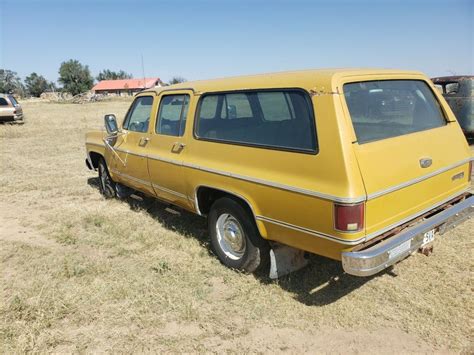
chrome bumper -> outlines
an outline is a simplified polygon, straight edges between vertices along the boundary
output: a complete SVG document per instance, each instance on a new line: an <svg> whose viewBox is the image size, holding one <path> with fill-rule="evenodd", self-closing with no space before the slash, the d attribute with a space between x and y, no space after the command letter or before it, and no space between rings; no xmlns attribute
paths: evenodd
<svg viewBox="0 0 474 355"><path fill-rule="evenodd" d="M359 276L371 276L407 257L418 250L422 245L425 233L436 228L439 234L443 234L450 229L470 218L474 213L474 195L470 197L459 203L423 221L380 243L361 251L342 253L342 265L345 272L352 275Z"/></svg>

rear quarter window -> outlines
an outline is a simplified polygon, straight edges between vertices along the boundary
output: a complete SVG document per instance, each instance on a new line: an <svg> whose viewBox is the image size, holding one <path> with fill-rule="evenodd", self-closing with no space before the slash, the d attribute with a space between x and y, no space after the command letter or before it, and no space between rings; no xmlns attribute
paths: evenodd
<svg viewBox="0 0 474 355"><path fill-rule="evenodd" d="M358 142L361 144L440 127L447 123L440 105L430 88L425 82L416 80L386 80L382 81L369 81L344 84L344 94Z"/></svg>

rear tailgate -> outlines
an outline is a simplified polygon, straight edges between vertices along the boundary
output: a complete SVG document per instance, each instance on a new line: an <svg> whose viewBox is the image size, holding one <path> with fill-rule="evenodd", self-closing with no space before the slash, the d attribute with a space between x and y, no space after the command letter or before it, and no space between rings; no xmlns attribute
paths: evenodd
<svg viewBox="0 0 474 355"><path fill-rule="evenodd" d="M344 87L345 98L357 138L357 144L353 144L366 190L367 198L365 218L366 232L369 238L383 232L420 215L465 191L470 186L468 181L470 153L466 141L456 121L451 117L452 113L442 110L436 96L424 81L416 80L394 80L347 84Z"/></svg>

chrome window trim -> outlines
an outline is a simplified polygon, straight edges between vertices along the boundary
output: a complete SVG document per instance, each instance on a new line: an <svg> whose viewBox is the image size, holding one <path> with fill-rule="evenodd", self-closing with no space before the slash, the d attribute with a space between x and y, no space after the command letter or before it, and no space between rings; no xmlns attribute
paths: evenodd
<svg viewBox="0 0 474 355"><path fill-rule="evenodd" d="M411 180L405 182L391 187L389 188L372 193L367 195L367 200L372 200L382 196L390 193L404 188L418 183L458 167L470 162L474 158L468 158L463 160L446 167L437 170L430 173Z"/></svg>

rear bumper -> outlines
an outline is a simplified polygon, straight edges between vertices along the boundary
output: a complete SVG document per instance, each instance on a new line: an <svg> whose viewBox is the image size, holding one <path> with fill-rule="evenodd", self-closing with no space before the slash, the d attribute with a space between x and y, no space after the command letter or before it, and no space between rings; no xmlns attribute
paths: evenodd
<svg viewBox="0 0 474 355"><path fill-rule="evenodd" d="M435 229L441 234L470 218L474 213L474 195L471 196L453 206L434 215L415 225L404 230L398 234L387 239L367 249L354 252L342 252L342 263L344 271L349 274L357 276L371 276L407 257L418 250L422 246L425 232Z"/></svg>

